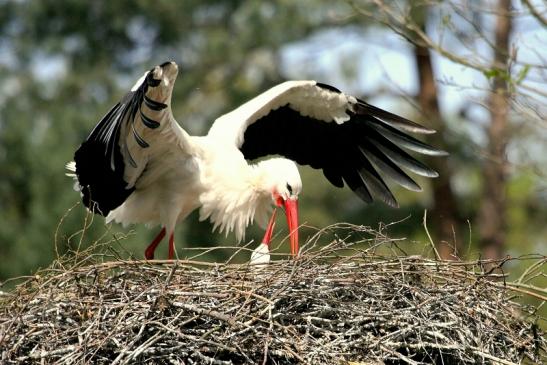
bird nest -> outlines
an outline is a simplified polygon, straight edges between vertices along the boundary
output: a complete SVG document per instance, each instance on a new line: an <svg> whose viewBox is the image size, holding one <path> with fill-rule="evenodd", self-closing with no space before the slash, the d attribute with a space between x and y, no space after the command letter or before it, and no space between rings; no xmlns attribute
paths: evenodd
<svg viewBox="0 0 547 365"><path fill-rule="evenodd" d="M533 309L513 302L512 296L519 287L504 282L498 270L490 270L494 276L485 271L481 262L450 262L388 253L390 249L402 243L363 227L339 225L322 231L309 241L302 255L296 260L277 260L267 266L255 267L244 264L215 264L190 259L175 261L104 260L104 255L82 255L59 261L0 297L0 358L2 363L87 363L102 364L151 363L195 364L342 364L497 363L544 362L547 341L530 315ZM327 236L329 243L319 248L318 242L325 242Z"/></svg>

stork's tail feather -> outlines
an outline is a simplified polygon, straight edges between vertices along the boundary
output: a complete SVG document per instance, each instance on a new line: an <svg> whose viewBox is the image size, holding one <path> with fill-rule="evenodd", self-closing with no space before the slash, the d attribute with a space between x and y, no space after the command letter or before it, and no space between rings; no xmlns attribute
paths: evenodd
<svg viewBox="0 0 547 365"><path fill-rule="evenodd" d="M133 191L134 188L127 189L127 183L124 179L124 161L117 145L114 151L114 170L111 166L111 159L109 155L105 153L105 146L102 141L94 139L87 139L76 152L74 158L75 162L67 164L68 171L74 171L79 183L83 202L86 207L93 212L106 216L109 212L122 204Z"/></svg>
<svg viewBox="0 0 547 365"><path fill-rule="evenodd" d="M71 162L66 163L65 167L67 171L65 174L65 175L69 177L76 178L77 180L76 171L76 163L73 161L69 161Z"/></svg>
<svg viewBox="0 0 547 365"><path fill-rule="evenodd" d="M65 175L73 179L74 179L74 183L73 187L74 191L80 192L81 196L81 190L82 190L77 178L76 171L76 164L74 161L70 161L65 165L66 171Z"/></svg>

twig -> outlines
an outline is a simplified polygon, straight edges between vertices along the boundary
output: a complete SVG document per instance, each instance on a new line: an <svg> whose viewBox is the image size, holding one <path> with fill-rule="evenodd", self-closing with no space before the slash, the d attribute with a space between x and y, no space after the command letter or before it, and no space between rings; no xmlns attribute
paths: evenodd
<svg viewBox="0 0 547 365"><path fill-rule="evenodd" d="M427 224L427 210L424 210L423 222L423 226L425 231L428 238L428 242L429 242L434 252L436 257L438 261L442 260L442 259L431 236L428 229Z"/></svg>

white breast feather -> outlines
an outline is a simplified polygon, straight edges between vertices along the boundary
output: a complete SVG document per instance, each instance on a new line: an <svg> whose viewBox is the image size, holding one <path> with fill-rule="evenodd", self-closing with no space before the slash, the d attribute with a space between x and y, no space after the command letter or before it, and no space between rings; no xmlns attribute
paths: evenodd
<svg viewBox="0 0 547 365"><path fill-rule="evenodd" d="M253 167L248 165L242 157L236 158L217 158L209 156L206 160L207 167L199 168L202 172L201 181L204 191L199 197L201 205L199 213L201 221L209 219L213 225L213 230L217 229L222 233L228 234L234 230L237 241L242 241L245 236L245 228L256 220L262 226L266 226L268 219L268 214L271 210L271 196L266 198L257 191ZM218 149L225 152L230 150Z"/></svg>

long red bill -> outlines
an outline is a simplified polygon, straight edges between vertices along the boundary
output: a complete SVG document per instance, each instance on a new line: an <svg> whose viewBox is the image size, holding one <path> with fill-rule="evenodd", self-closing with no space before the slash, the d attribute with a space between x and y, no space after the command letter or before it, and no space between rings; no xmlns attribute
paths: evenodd
<svg viewBox="0 0 547 365"><path fill-rule="evenodd" d="M298 231L298 200L295 198L289 198L283 202L284 206L289 230L290 239L291 255L296 256L299 250Z"/></svg>
<svg viewBox="0 0 547 365"><path fill-rule="evenodd" d="M271 242L273 231L275 224L275 219L277 210L278 209L274 208L272 215L270 219L264 236L261 242L265 244L269 247Z"/></svg>

